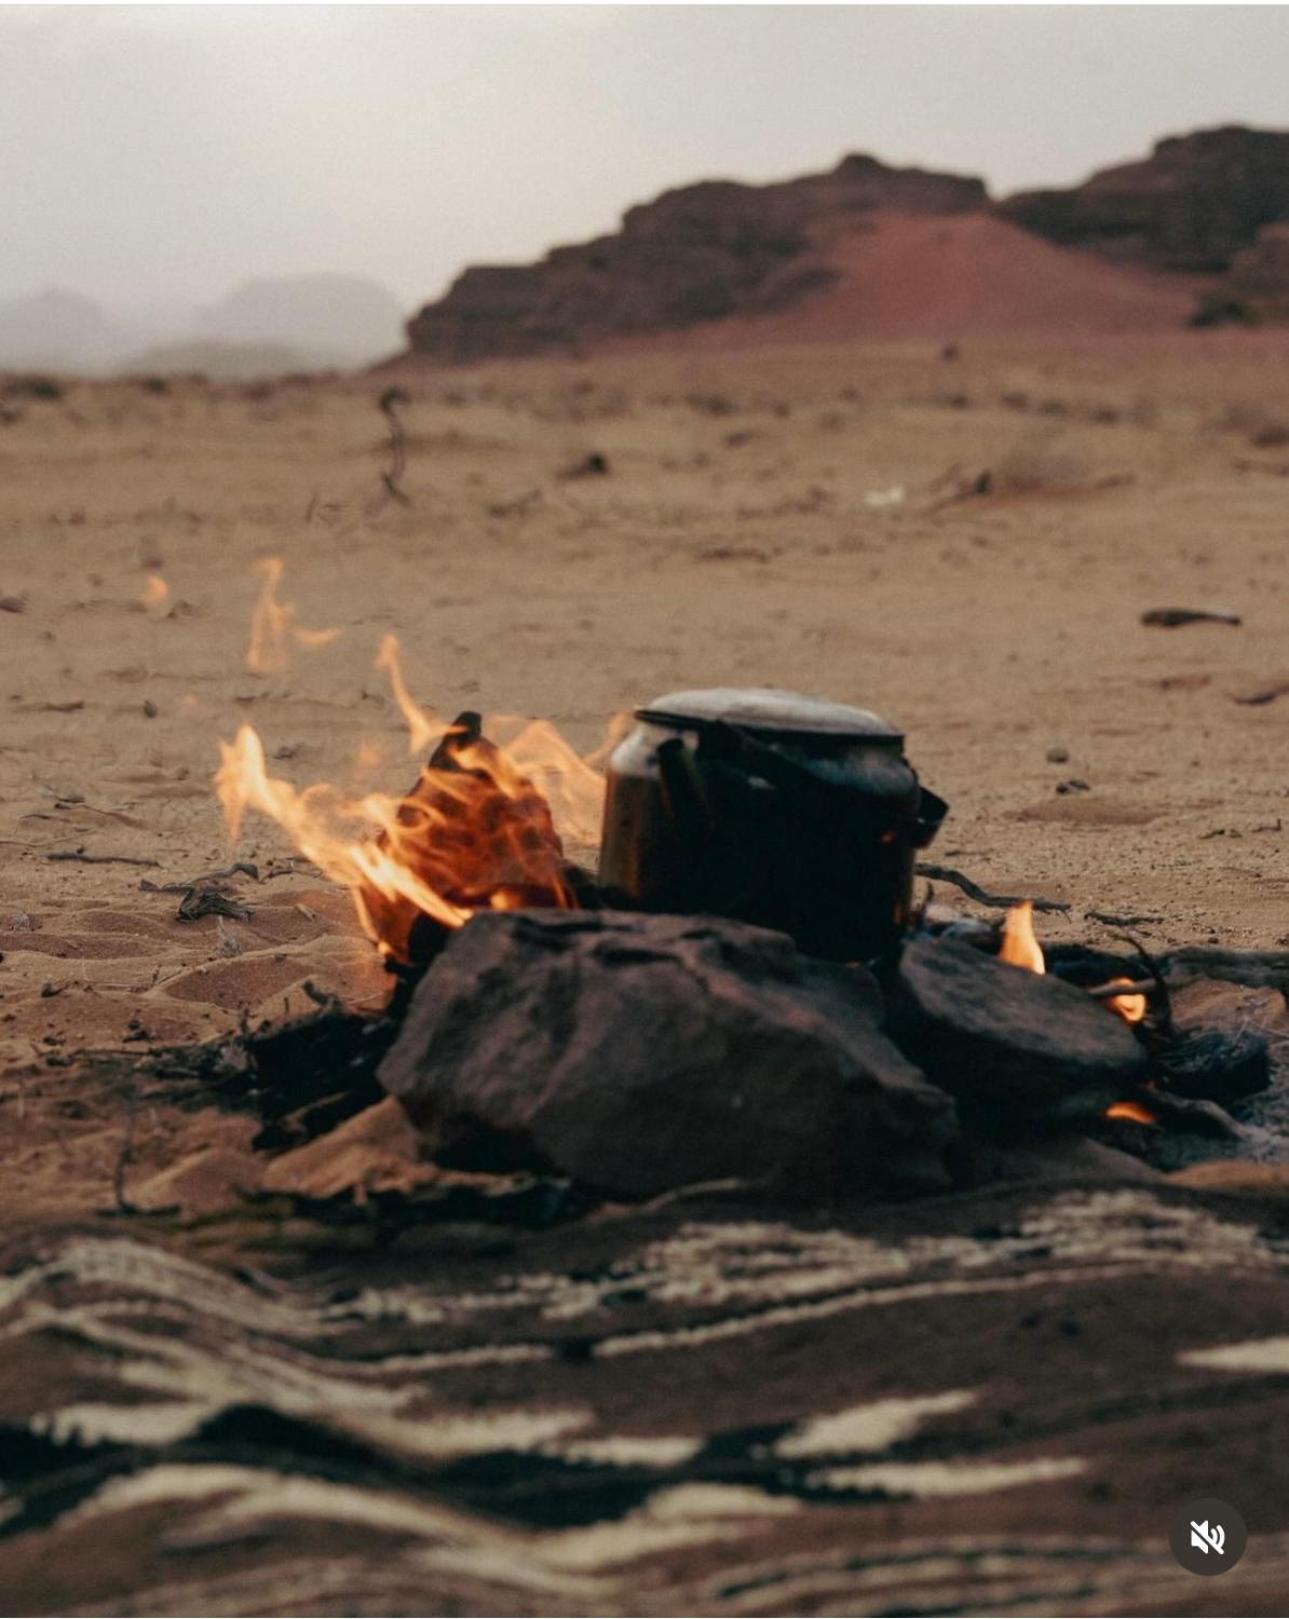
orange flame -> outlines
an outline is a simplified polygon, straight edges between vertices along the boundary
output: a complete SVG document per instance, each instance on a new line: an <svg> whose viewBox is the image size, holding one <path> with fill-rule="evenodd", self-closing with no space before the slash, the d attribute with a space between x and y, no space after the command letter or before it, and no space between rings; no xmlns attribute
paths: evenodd
<svg viewBox="0 0 1289 1619"><path fill-rule="evenodd" d="M1110 1105L1103 1116L1108 1119L1120 1119L1153 1126L1157 1121L1156 1115L1143 1105L1133 1101L1120 1101Z"/></svg>
<svg viewBox="0 0 1289 1619"><path fill-rule="evenodd" d="M1033 928L1033 907L1031 901L1024 901L1009 910L1003 924L1002 938L998 955L1000 959L1041 974L1046 972L1045 960ZM1110 997L1103 1003L1130 1023L1141 1022L1146 1015L1147 1003L1145 995L1137 993ZM1103 1116L1108 1119L1123 1119L1149 1125L1157 1122L1154 1113L1137 1102L1119 1101L1107 1108ZM1123 977L1110 980L1112 984L1132 985L1133 980Z"/></svg>
<svg viewBox="0 0 1289 1619"><path fill-rule="evenodd" d="M1128 1022L1134 1024L1144 1021L1147 1010L1147 997L1139 992L1111 997L1104 1002L1107 1006L1115 1011ZM1126 977L1117 977L1107 981L1112 984L1132 985L1133 980Z"/></svg>
<svg viewBox="0 0 1289 1619"><path fill-rule="evenodd" d="M139 599L140 605L144 610L156 610L163 606L168 599L170 593L168 584L159 574L153 573L148 576Z"/></svg>
<svg viewBox="0 0 1289 1619"><path fill-rule="evenodd" d="M374 666L387 673L392 693L407 725L409 754L418 755L440 739L448 727L445 723L433 718L417 704L411 696L402 673L399 642L395 634L389 633L382 638Z"/></svg>
<svg viewBox="0 0 1289 1619"><path fill-rule="evenodd" d="M288 668L291 643L309 650L315 650L329 644L342 633L340 629L310 630L297 624L295 606L277 601L277 588L283 576L284 564L280 557L269 557L256 564L265 580L252 615L251 635L246 656L247 666L255 673L282 673Z"/></svg>
<svg viewBox="0 0 1289 1619"><path fill-rule="evenodd" d="M1031 901L1026 900L1008 910L1004 921L998 959L1040 975L1046 973L1045 959L1033 928L1033 906Z"/></svg>
<svg viewBox="0 0 1289 1619"><path fill-rule="evenodd" d="M594 842L602 809L603 780L546 721L509 722L519 733L505 748L485 739L474 715L450 727L438 726L439 744L411 791L400 799L377 793L347 801L325 782L300 791L267 773L263 744L252 726L243 725L232 744L220 742L221 764L214 781L231 836L236 840L248 809L276 821L308 859L352 892L363 928L385 955L407 963L416 953L415 929L423 916L447 928L459 927L475 910L574 905L557 822L576 842ZM409 697L402 706L412 734L423 739L429 721ZM384 667L397 672L397 645L389 637L380 649Z"/></svg>
<svg viewBox="0 0 1289 1619"><path fill-rule="evenodd" d="M1033 927L1033 904L1027 900L1010 909L1004 921L998 959L1040 974L1046 973L1045 959ZM1143 1022L1147 1009L1147 997L1140 992L1105 998L1103 1004L1131 1023ZM1112 978L1109 983L1131 986L1134 981L1126 977Z"/></svg>

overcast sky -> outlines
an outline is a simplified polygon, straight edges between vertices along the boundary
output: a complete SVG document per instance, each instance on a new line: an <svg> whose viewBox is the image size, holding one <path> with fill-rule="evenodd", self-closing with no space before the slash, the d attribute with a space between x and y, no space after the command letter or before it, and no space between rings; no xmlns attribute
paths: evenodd
<svg viewBox="0 0 1289 1619"><path fill-rule="evenodd" d="M995 191L1078 180L1095 167L1143 153L1158 135L1223 121L1289 125L1289 8L721 7L132 7L0 9L0 143L5 205L0 231L0 297L61 285L116 304L209 302L251 275L343 270L380 279L409 309L437 295L466 262L531 259L553 244L610 230L626 205L703 176L766 180L832 166L846 150L984 176Z"/></svg>

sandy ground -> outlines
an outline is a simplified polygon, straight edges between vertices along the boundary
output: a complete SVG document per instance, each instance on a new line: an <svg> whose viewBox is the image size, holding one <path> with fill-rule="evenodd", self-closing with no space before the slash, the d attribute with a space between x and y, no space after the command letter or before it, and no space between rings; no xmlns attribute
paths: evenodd
<svg viewBox="0 0 1289 1619"><path fill-rule="evenodd" d="M400 789L410 777L404 729L373 658L383 633L398 633L415 694L448 715L465 706L550 717L581 750L595 747L611 714L674 687L776 683L860 703L899 719L924 780L953 804L932 856L994 889L1070 900L1055 935L1096 937L1087 909L1139 916L1145 941L1269 946L1286 938L1289 701L1237 702L1289 678L1284 594L1289 573L1289 407L1279 416L1287 345L1271 338L1212 335L1062 348L974 348L781 347L758 354L638 354L405 375L409 505L380 500L385 432L375 401L389 378L252 387L70 383L59 401L8 396L0 439L0 592L24 610L0 612L0 1064L0 1092L13 1117L78 1049L198 1039L305 1000L303 981L374 1003L383 986L344 895L305 870L240 885L253 919L178 921L176 893L147 892L243 857L267 867L290 847L261 820L230 850L209 785L219 739L252 721L285 778ZM259 558L285 559L282 593L303 626L343 632L268 676L244 665ZM1148 629L1138 615L1156 606L1225 607L1244 624ZM608 456L608 476L560 477L591 450ZM71 851L154 864L88 864L51 858ZM164 603L143 604L151 574L169 585ZM989 493L951 498L987 469Z"/></svg>

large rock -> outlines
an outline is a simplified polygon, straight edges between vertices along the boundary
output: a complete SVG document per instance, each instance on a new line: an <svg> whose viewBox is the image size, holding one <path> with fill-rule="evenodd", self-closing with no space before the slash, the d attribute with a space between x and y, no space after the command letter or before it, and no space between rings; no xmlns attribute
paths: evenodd
<svg viewBox="0 0 1289 1619"><path fill-rule="evenodd" d="M938 1085L956 1095L963 1113L977 1126L1006 1132L1012 1123L1032 1124L1036 1114L1064 1120L1092 1117L1146 1080L1148 1058L1126 1021L1070 983L1006 964L960 940L922 936L908 942L890 988L889 1025L894 1039Z"/></svg>
<svg viewBox="0 0 1289 1619"><path fill-rule="evenodd" d="M531 911L480 914L455 935L415 992L401 1033L379 1071L381 1082L435 1136L482 1129L519 1152L612 1195L638 1199L690 1184L730 1179L791 1200L826 1202L860 1199L947 1184L939 1152L954 1134L954 1106L880 1032L881 996L870 974L803 958L787 937L738 923L709 918Z"/></svg>

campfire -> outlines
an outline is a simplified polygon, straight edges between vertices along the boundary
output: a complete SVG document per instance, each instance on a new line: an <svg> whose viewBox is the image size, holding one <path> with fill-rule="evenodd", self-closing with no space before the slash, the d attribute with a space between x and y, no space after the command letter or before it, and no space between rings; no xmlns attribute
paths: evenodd
<svg viewBox="0 0 1289 1619"><path fill-rule="evenodd" d="M604 786L601 778L547 722L526 722L505 747L484 736L480 715L467 712L448 725L414 704L402 673L397 640L391 635L383 640L375 665L388 674L393 695L407 723L410 752L434 746L411 789L398 798L375 792L350 800L323 782L301 790L268 772L263 742L252 725L242 725L233 743L220 743L221 764L214 781L230 834L236 841L248 809L269 816L287 833L300 853L352 893L363 928L389 963L411 966L436 930L457 929L479 909L570 908L577 903L561 836L556 830L552 802L559 806L562 824L574 841L591 842ZM271 594L279 575L271 574L257 615L251 657L263 656L263 623L281 625Z"/></svg>
<svg viewBox="0 0 1289 1619"><path fill-rule="evenodd" d="M394 637L384 637L376 659L407 728L409 754L428 755L406 792L347 797L326 783L300 788L269 773L263 740L249 724L222 746L215 786L234 839L251 811L271 817L307 859L351 892L363 928L402 987L383 1037L380 1084L400 1099L435 1153L563 1173L607 1195L644 1196L694 1182L729 1180L797 1198L859 1199L976 1183L1022 1146L1078 1166L1113 1147L1162 1162L1180 1141L1229 1144L1241 1129L1216 1103L1268 1085L1267 1047L1178 1026L1169 992L1169 963L1038 942L1031 901L1012 903L997 926L913 897L916 852L932 840L948 807L920 784L894 727L869 712L770 690L669 693L612 726L612 743L583 758L547 722L436 716L411 697ZM267 568L250 654L267 668L293 644L316 645L330 632L303 631L276 597L281 568ZM599 872L574 864L566 851L600 842Z"/></svg>

